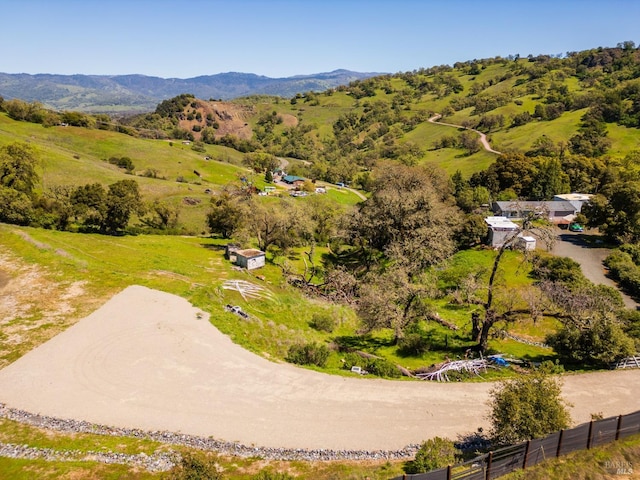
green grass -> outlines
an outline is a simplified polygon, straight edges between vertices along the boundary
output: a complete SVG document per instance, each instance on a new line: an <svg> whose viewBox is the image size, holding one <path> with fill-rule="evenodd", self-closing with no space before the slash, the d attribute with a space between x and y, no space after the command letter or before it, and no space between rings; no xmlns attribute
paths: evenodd
<svg viewBox="0 0 640 480"><path fill-rule="evenodd" d="M135 468L122 465L108 465L95 462L49 462L39 459L35 460L19 459L0 457L0 480L32 480L36 478L40 480L57 480L65 478L80 480L84 479L119 480L124 478L134 480L161 479L163 474L152 474Z"/></svg>
<svg viewBox="0 0 640 480"><path fill-rule="evenodd" d="M581 480L604 479L627 479L637 478L637 474L640 464L640 434L625 439L588 450L582 450L557 458L553 458L534 467L512 473L500 478L507 480ZM633 471L633 475L618 472L618 468L629 468Z"/></svg>
<svg viewBox="0 0 640 480"><path fill-rule="evenodd" d="M136 178L144 199L150 201L161 199L180 208L180 220L188 232L199 234L205 229L204 221L210 195L205 193L206 189L217 190L224 185L237 182L239 177L249 173L248 169L235 165L241 163L242 154L226 147L208 146L206 154L196 152L178 142L174 142L172 147L168 141L141 139L113 132L75 127L54 127L46 128L37 124L13 121L4 114L0 114L0 146L17 141L27 142L34 147L40 164L41 190L60 185L79 185L96 182L107 185L123 179ZM134 177L104 160L113 157L130 157L135 166ZM186 196L200 200L199 205L189 206L183 201ZM158 178L149 178L142 176L147 169L156 169ZM256 183L260 186L261 177L256 177ZM176 182L180 176L185 182ZM214 160L204 160L207 155ZM201 178L193 172L199 171Z"/></svg>
<svg viewBox="0 0 640 480"><path fill-rule="evenodd" d="M159 450L168 450L168 445L146 439L81 433L71 434L58 432L35 427L8 419L0 418L0 442L27 445L31 447L63 451L96 452L106 451L133 455L143 453L150 455Z"/></svg>
<svg viewBox="0 0 640 480"><path fill-rule="evenodd" d="M211 314L211 321L235 342L252 351L270 357L283 358L291 344L305 341L330 342L337 336L352 336L357 328L357 319L353 309L307 298L299 290L284 283L280 267L270 261L258 273L266 278L258 281L251 273L235 271L222 254L225 241L209 238L140 235L117 237L0 226L0 245L26 261L40 265L61 288L73 281L86 281L87 294L103 301L124 287L135 284L146 286L182 296ZM454 334L440 325L431 324L434 348L422 358L399 357L396 346L389 341L390 333L383 331L371 336L373 343L361 345L363 349L379 354L402 365L417 367L443 360L453 352L462 353L474 343L468 340L471 310L479 308L450 305L448 299L434 301L434 307L442 317L457 324L462 329ZM441 283L440 288L452 288L470 272L482 270L487 278L495 254L493 250L478 249L460 252L453 257ZM529 287L532 281L528 275L528 267L518 252L506 252L497 282L506 292ZM226 279L243 279L264 287L273 299L245 301L239 293L220 288ZM338 329L331 334L315 331L308 325L314 312L328 312L338 320ZM249 322L238 322L237 317L222 310L226 303L238 304L256 319ZM285 260L294 271L303 271L301 250L291 252L288 258L277 258L278 265ZM336 353L329 370L341 367ZM316 262L327 251L324 247L317 247ZM27 233L30 242L15 232ZM56 331L57 326L51 325L52 332ZM8 359L15 359L15 351Z"/></svg>

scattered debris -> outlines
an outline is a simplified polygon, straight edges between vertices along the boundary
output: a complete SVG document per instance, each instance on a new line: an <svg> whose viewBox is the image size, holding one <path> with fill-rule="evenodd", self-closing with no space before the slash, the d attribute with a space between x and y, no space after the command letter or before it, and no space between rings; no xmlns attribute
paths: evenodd
<svg viewBox="0 0 640 480"><path fill-rule="evenodd" d="M628 357L620 360L615 364L614 368L618 369L635 368L640 368L640 356L634 356L632 357Z"/></svg>
<svg viewBox="0 0 640 480"><path fill-rule="evenodd" d="M224 307L225 311L227 311L233 313L245 319L249 319L249 314L248 314L242 310L243 309L239 306L235 306L228 304Z"/></svg>
<svg viewBox="0 0 640 480"><path fill-rule="evenodd" d="M234 290L239 292L245 301L252 299L270 300L275 301L274 295L264 287L252 283L244 280L228 280L223 283L222 288L226 290Z"/></svg>
<svg viewBox="0 0 640 480"><path fill-rule="evenodd" d="M415 377L423 380L435 380L440 382L444 381L448 382L451 381L447 375L453 372L468 372L480 376L481 372L486 373L487 367L494 367L485 359L474 359L472 360L461 360L446 362L435 367L435 369L429 372L416 374Z"/></svg>

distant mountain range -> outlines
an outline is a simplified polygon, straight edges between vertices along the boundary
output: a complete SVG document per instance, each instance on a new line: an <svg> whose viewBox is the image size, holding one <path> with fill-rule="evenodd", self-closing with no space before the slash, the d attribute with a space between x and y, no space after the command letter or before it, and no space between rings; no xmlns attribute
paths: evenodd
<svg viewBox="0 0 640 480"><path fill-rule="evenodd" d="M254 74L231 72L185 79L156 77L141 75L119 75L113 76L93 75L17 74L0 73L0 95L6 99L17 98L28 102L37 101L52 109L92 112L139 112L152 111L161 101L183 93L189 93L206 100L211 98L226 100L257 94L280 96L287 98L309 91L322 91L360 79L381 75L381 73L363 73L340 69L331 72L280 78L272 78Z"/></svg>

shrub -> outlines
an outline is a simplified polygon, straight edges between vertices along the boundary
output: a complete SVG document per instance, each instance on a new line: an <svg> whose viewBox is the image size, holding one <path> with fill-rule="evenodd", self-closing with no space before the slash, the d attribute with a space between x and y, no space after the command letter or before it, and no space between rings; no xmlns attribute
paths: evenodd
<svg viewBox="0 0 640 480"><path fill-rule="evenodd" d="M404 354L409 355L421 356L429 350L430 345L427 339L423 334L418 332L408 333L404 338L400 339L398 345L400 352Z"/></svg>
<svg viewBox="0 0 640 480"><path fill-rule="evenodd" d="M344 355L343 359L343 365L345 369L350 370L354 366L358 366L366 370L365 365L366 367L366 359L365 359L356 353L350 352Z"/></svg>
<svg viewBox="0 0 640 480"><path fill-rule="evenodd" d="M198 454L186 453L182 455L181 462L174 467L169 473L167 478L170 480L223 480L223 475L218 471L216 459L202 454Z"/></svg>
<svg viewBox="0 0 640 480"><path fill-rule="evenodd" d="M616 361L634 354L635 350L635 343L623 330L618 324L606 320L599 320L587 329L579 329L569 325L565 325L557 332L548 336L546 341L559 355L564 362L580 365L585 364L602 367L606 367Z"/></svg>
<svg viewBox="0 0 640 480"><path fill-rule="evenodd" d="M431 470L442 468L455 463L457 451L452 441L439 437L435 437L426 441L421 445L413 461L408 463L404 468L407 473L412 474L427 472Z"/></svg>
<svg viewBox="0 0 640 480"><path fill-rule="evenodd" d="M330 350L326 346L315 343L308 343L306 344L302 344L292 345L289 349L286 358L285 358L288 362L301 365L314 365L320 367L324 367L330 354Z"/></svg>
<svg viewBox="0 0 640 480"><path fill-rule="evenodd" d="M384 377L393 378L397 378L401 376L401 373L396 366L392 363L386 360L382 359L369 359L365 367L365 370L370 373L377 376Z"/></svg>
<svg viewBox="0 0 640 480"><path fill-rule="evenodd" d="M135 167L132 161L129 157L110 157L108 160L109 163L116 165L120 168L122 168L128 171L132 171L136 168Z"/></svg>
<svg viewBox="0 0 640 480"><path fill-rule="evenodd" d="M489 417L492 423L492 436L497 445L507 445L530 439L539 438L553 432L567 427L570 423L570 418L567 406L561 396L561 386L558 380L542 371L538 370L530 374L525 375L503 382L490 392L491 398L489 402L490 412Z"/></svg>
<svg viewBox="0 0 640 480"><path fill-rule="evenodd" d="M314 313L311 320L309 324L312 328L319 331L323 331L329 333L333 332L336 326L336 322L330 314L322 312L324 313Z"/></svg>

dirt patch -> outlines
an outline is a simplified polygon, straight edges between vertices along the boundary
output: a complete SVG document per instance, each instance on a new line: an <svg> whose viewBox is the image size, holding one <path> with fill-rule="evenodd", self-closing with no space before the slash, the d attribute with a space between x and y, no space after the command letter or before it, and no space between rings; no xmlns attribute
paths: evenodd
<svg viewBox="0 0 640 480"><path fill-rule="evenodd" d="M215 137L220 138L226 135L232 135L241 139L250 139L254 133L248 123L249 118L253 115L254 109L250 106L236 104L227 102L215 101L217 102L197 100L195 108L190 105L186 107L183 117L179 122L179 127L191 132L196 140L200 140L201 136L200 131L208 126L217 125Z"/></svg>
<svg viewBox="0 0 640 480"><path fill-rule="evenodd" d="M90 307L96 303L85 298L86 294L86 283L82 281L70 282L58 282L44 269L36 265L30 265L4 252L0 257L0 268L2 283L0 289L0 368L30 349L49 339L74 322L78 317L87 311L82 308L85 304Z"/></svg>
<svg viewBox="0 0 640 480"><path fill-rule="evenodd" d="M290 114L282 114L278 115L282 118L282 124L287 127L293 127L297 126L299 122L298 118L294 115Z"/></svg>
<svg viewBox="0 0 640 480"><path fill-rule="evenodd" d="M5 271L0 270L0 290L2 290L9 282L10 277L9 277L8 273L4 272Z"/></svg>

